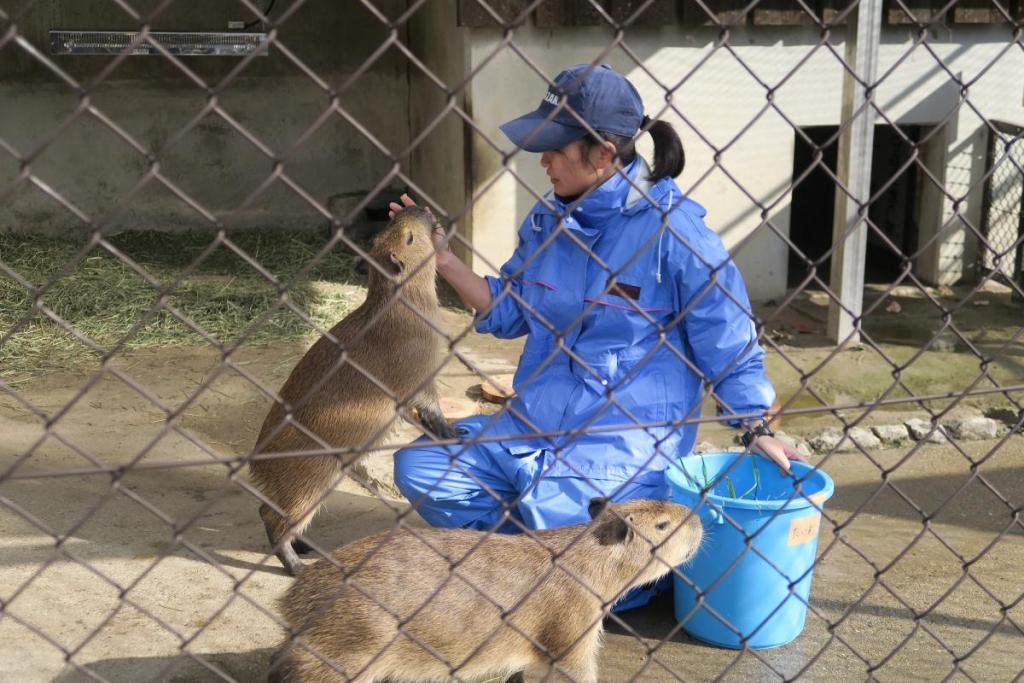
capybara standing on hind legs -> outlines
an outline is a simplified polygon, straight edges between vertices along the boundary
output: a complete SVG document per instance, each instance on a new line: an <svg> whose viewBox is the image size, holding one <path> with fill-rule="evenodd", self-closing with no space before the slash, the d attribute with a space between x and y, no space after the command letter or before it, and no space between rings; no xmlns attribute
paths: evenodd
<svg viewBox="0 0 1024 683"><path fill-rule="evenodd" d="M441 412L432 376L439 367L441 337L432 233L434 218L426 209L409 208L396 215L375 242L369 254L392 278L370 265L366 301L318 340L295 366L263 423L254 452L258 454L320 450L327 447L357 450L341 454L257 459L250 461L250 473L257 487L282 513L265 503L259 509L271 544L286 570L293 575L302 566L291 540L308 526L325 496L343 477L342 467L352 463L365 450L384 437L400 405L415 410L421 423L435 436L449 438L454 434Z"/></svg>

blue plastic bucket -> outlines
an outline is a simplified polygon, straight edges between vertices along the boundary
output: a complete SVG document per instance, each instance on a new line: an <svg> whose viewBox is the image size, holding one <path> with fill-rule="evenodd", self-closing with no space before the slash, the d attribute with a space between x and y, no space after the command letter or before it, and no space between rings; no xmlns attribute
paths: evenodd
<svg viewBox="0 0 1024 683"><path fill-rule="evenodd" d="M834 483L828 475L803 463L793 463L790 475L766 458L738 453L715 453L685 457L665 471L674 500L698 511L705 530L705 539L698 554L679 570L690 583L676 575L674 582L675 615L687 633L700 640L727 648L769 648L786 644L796 638L804 627L818 536L821 506L834 494ZM703 488L709 488L705 503L700 500ZM703 594L703 603L698 606L698 591Z"/></svg>

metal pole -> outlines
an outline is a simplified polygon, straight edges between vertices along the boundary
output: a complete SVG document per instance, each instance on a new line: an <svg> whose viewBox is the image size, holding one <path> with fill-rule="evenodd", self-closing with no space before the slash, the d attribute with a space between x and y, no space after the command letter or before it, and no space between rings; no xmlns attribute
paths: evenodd
<svg viewBox="0 0 1024 683"><path fill-rule="evenodd" d="M863 219L867 216L870 187L875 111L870 108L862 109L869 98L864 87L873 85L876 77L881 27L883 0L861 0L847 23L845 60L853 74L844 70L841 123L853 122L840 134L837 167L841 187L837 187L833 225L833 243L836 247L832 255L830 287L839 297L846 311L835 301L830 302L827 333L833 341L859 342L859 322L855 325L854 317L859 319L862 309L867 233L867 226Z"/></svg>

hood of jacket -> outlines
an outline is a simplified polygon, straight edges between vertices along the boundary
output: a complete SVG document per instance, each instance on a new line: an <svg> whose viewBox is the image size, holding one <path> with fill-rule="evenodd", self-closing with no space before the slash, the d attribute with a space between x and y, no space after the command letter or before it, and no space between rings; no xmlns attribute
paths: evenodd
<svg viewBox="0 0 1024 683"><path fill-rule="evenodd" d="M566 227L580 229L589 235L618 223L619 216L631 216L646 210L657 209L664 212L681 206L700 218L704 217L706 210L695 202L684 197L672 179L668 176L653 182L648 179L650 168L646 161L638 156L635 160L584 197L568 203L550 191L536 207L534 213L539 216L545 215L564 218Z"/></svg>

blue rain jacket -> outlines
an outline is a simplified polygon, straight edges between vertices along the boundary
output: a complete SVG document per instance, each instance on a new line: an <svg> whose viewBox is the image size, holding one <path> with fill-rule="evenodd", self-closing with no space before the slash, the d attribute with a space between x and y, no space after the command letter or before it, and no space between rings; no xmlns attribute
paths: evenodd
<svg viewBox="0 0 1024 683"><path fill-rule="evenodd" d="M764 414L776 396L765 372L744 282L718 236L704 224L705 209L683 195L670 177L650 184L648 165L639 158L624 170L633 184L617 174L580 202L567 206L552 193L534 207L519 230L517 251L501 269L501 277L486 277L493 297L492 308L476 319L476 331L504 338L528 337L514 379L515 399L486 431L511 437L499 444L531 471L543 467L547 476L610 480L659 481L670 460L693 451L697 425L634 427L700 416L703 381L710 382L726 414ZM531 437L538 432L563 432L555 438ZM543 457L525 457L542 451Z"/></svg>

